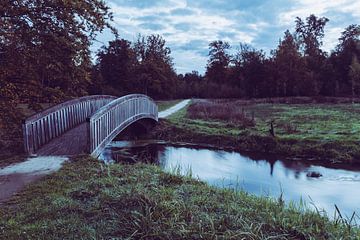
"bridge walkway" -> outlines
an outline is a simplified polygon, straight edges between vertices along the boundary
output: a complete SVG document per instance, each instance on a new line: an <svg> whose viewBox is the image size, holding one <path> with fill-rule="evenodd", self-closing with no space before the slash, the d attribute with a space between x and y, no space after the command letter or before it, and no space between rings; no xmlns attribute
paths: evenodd
<svg viewBox="0 0 360 240"><path fill-rule="evenodd" d="M63 134L56 138L51 140L48 144L45 145L37 151L37 155L42 156L59 156L64 155L68 156L75 155L87 152L87 145L89 137L86 128L86 123L83 123L78 126L74 128L69 130Z"/></svg>

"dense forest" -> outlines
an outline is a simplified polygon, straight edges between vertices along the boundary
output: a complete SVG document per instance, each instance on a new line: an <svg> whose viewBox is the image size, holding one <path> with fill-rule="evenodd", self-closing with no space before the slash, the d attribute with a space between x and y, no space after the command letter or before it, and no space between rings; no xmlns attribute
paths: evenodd
<svg viewBox="0 0 360 240"><path fill-rule="evenodd" d="M329 53L321 49L328 18L311 15L305 19L295 18L294 31L286 30L277 47L268 55L262 50L243 43L233 47L236 51L227 42L220 40L209 43L209 55L205 74L201 75L196 71L184 74L177 74L174 67L171 51L163 37L159 35L139 36L134 43L121 38L121 28L117 31L111 24L113 18L108 6L101 0L49 1L28 0L30 1L1 1L0 6L0 103L3 110L20 103L29 103L32 108L39 108L38 103L51 102L59 102L69 98L90 94L104 94L121 95L134 92L144 93L156 99L199 97L210 98L252 98L298 96L355 96L360 94L360 25L353 24L344 29L336 47ZM91 59L90 47L97 34L108 27L114 34L114 40L103 46L96 54L96 59ZM8 113L0 117L0 119L9 118ZM16 113L10 110L6 112Z"/></svg>

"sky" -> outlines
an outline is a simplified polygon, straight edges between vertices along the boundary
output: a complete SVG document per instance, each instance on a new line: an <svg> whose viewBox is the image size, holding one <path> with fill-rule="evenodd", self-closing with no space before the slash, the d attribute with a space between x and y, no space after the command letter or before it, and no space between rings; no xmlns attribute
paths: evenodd
<svg viewBox="0 0 360 240"><path fill-rule="evenodd" d="M232 52L236 51L240 43L246 43L257 49L262 49L269 54L271 49L275 49L287 28L293 33L295 26L295 20L297 16L305 20L310 14L314 14L318 17L326 17L330 19L326 26L322 49L329 52L335 47L342 32L348 25L360 23L360 0L190 0L105 0L113 13L114 19L112 25L118 29L120 37L132 42L136 40L139 33L143 35L158 34L164 38L171 49L175 69L177 73L185 73L195 70L202 74L204 73L208 59L209 43L215 40L223 40L230 43ZM103 31L98 37L92 48L94 53L101 46L115 39L109 31Z"/></svg>

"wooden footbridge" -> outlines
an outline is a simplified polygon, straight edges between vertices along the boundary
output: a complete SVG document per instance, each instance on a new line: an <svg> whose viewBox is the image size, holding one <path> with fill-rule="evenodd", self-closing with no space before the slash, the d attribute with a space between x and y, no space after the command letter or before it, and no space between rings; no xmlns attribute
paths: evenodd
<svg viewBox="0 0 360 240"><path fill-rule="evenodd" d="M120 132L133 123L138 121L147 119L154 122L158 122L158 108L154 101L146 95L138 94L133 94L118 98L113 96L103 95L87 96L65 102L45 110L30 117L24 121L23 127L25 150L28 154L45 155L73 155L83 153L88 153L93 156L97 157L108 143L112 141Z"/></svg>

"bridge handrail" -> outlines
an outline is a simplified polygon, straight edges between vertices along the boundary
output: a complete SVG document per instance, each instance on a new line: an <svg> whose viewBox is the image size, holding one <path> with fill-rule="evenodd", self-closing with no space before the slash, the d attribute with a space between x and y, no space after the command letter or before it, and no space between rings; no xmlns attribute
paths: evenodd
<svg viewBox="0 0 360 240"><path fill-rule="evenodd" d="M66 102L53 106L39 113L37 113L27 118L23 123L23 127L25 151L30 154L35 153L36 150L58 136L72 128L86 121L87 117L88 117L100 108L115 99L117 97L106 95L92 95L70 100Z"/></svg>
<svg viewBox="0 0 360 240"><path fill-rule="evenodd" d="M148 96L141 94L130 94L132 95L127 95L114 100L101 108L90 117L87 119L88 125L88 132L90 133L89 140L89 152L94 156L98 155L103 147L117 135L119 128L124 128L132 122L141 118L151 118L157 121L158 119L158 109L156 103Z"/></svg>

